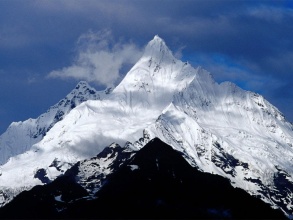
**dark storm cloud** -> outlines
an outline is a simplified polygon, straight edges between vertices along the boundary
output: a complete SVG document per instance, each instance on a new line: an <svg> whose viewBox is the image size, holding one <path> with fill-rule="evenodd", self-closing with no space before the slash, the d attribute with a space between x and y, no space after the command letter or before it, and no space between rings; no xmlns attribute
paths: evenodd
<svg viewBox="0 0 293 220"><path fill-rule="evenodd" d="M0 81L1 93L4 89L14 94L21 94L23 89L29 88L26 93L28 97L22 97L22 109L29 109L26 105L32 95L35 101L33 105L42 110L34 115L26 114L14 120L23 120L29 117L35 117L47 107L62 98L77 81L72 80L63 82L57 79L47 79L46 77L50 72L70 67L80 54L77 43L79 38L90 31L111 30L113 41L117 41L120 45L129 44L141 48L156 34L163 38L176 55L190 61L194 65L201 65L212 73L219 82L227 80L233 81L245 89L256 91L262 94L280 109L293 122L291 83L293 79L293 40L293 4L289 1L221 1L215 0L203 1L182 0L174 1L140 0L134 1L118 0L114 1L76 0L69 1L45 0L2 0L0 6L0 77L9 81L9 89L5 84L4 80ZM5 105L13 108L16 104L6 98ZM49 96L43 99L33 93L45 94L44 88ZM0 112L0 127L3 120L2 112L7 111L1 107ZM113 51L110 47L107 51Z"/></svg>

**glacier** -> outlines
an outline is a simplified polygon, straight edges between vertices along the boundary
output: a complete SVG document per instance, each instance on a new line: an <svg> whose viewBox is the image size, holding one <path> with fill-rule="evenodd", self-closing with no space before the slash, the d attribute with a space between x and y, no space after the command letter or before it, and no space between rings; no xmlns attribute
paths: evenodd
<svg viewBox="0 0 293 220"><path fill-rule="evenodd" d="M83 82L77 89L85 88L82 93L77 92L81 96L71 95L51 108L37 119L30 119L24 122L12 123L6 132L0 136L0 202L3 206L22 191L45 183L35 177L37 172L41 169L45 171L46 179L52 180L61 175L76 162L96 156L106 147L114 143L128 147L135 151L140 149L150 140L157 137L177 150L183 153L186 160L200 171L221 175L229 179L233 186L240 188L270 204L275 208L279 208L289 216L293 214L293 206L292 202L293 192L293 125L289 123L278 109L272 105L259 94L241 89L231 82L218 83L213 79L212 75L201 67L194 68L187 62L183 62L175 58L162 38L156 36L146 46L144 54L126 75L119 85L108 93L95 91ZM75 97L73 104L65 107L65 103Z"/></svg>

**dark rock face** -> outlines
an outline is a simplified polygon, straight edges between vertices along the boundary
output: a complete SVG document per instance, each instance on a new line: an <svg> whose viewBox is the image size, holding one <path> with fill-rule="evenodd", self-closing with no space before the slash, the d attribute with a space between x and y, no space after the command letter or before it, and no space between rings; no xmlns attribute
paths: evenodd
<svg viewBox="0 0 293 220"><path fill-rule="evenodd" d="M46 170L44 169L41 169L37 170L37 171L34 176L34 178L36 178L40 180L41 180L42 183L46 184L50 182L51 182L49 178L47 176Z"/></svg>
<svg viewBox="0 0 293 220"><path fill-rule="evenodd" d="M227 179L220 176L200 172L188 164L181 154L158 139L154 139L132 157L118 166L116 171L107 177L93 199L89 199L87 191L76 182L75 177L78 170L78 165L75 166L63 176L44 186L38 186L27 192L23 192L9 204L0 210L0 216L6 218L176 218L195 218L232 219L239 218L260 219L285 218L281 211L272 209L269 205L264 203L260 200L251 196L241 189L233 188ZM108 149L99 156L112 155L112 149Z"/></svg>
<svg viewBox="0 0 293 220"><path fill-rule="evenodd" d="M235 166L242 166L244 170L245 169L247 170L249 167L247 163L242 162L235 158L231 155L225 152L225 150L221 147L219 143L215 142L217 143L214 143L214 147L219 151L219 154L218 154L214 151L212 151L212 162L217 166L222 169L225 173L229 174L234 177L236 176Z"/></svg>
<svg viewBox="0 0 293 220"><path fill-rule="evenodd" d="M260 200L249 195L243 190L233 188L227 179L219 176L200 172L190 166L182 156L182 154L176 151L158 139L154 139L142 149L128 162L109 178L107 183L103 187L97 194L98 199L90 203L98 208L100 217L105 218L193 218L286 218L280 211L274 210ZM85 210L86 214L90 212Z"/></svg>
<svg viewBox="0 0 293 220"><path fill-rule="evenodd" d="M285 210L286 210L290 209L284 204L291 204L292 202L293 183L287 179L291 177L287 172L286 172L282 170L278 167L275 168L279 171L274 175L274 186L273 190L268 190L268 192L271 197L276 203L277 205ZM293 216L291 216L291 220L292 218ZM282 201L283 199L283 203Z"/></svg>

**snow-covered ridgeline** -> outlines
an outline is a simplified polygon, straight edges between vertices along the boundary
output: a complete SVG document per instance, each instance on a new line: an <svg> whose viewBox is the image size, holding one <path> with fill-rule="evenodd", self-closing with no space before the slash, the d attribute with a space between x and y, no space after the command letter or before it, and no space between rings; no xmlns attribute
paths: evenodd
<svg viewBox="0 0 293 220"><path fill-rule="evenodd" d="M46 169L46 175L49 179L53 179L64 172L65 168L70 164L94 156L103 150L105 146L115 142L122 146L127 142L135 142L141 138L143 133L144 128L153 123L168 103L172 101L173 95L175 91L179 91L188 85L197 73L197 70L192 68L189 64L184 63L175 59L163 41L156 36L148 45L144 55L115 89L112 93L106 96L101 100L90 101L84 102L75 108L61 121L55 124L41 141L33 146L31 150L23 154L11 158L7 163L0 167L2 174L0 177L0 188L19 187L23 185L28 187L43 183L38 179L34 178L36 172L40 169ZM66 167L58 170L51 165L57 160Z"/></svg>
<svg viewBox="0 0 293 220"><path fill-rule="evenodd" d="M9 158L25 152L30 149L32 145L39 142L46 134L56 123L64 118L69 112L69 111L77 106L81 103L87 100L96 100L100 98L103 93L95 91L95 89L89 86L86 82L83 81L78 83L76 87L63 99L48 109L47 112L41 115L35 119L29 119L25 121L21 122L13 122L8 128L0 137L0 164L6 163Z"/></svg>
<svg viewBox="0 0 293 220"><path fill-rule="evenodd" d="M293 189L293 170L292 166L293 160L293 130L292 126L279 111L261 96L257 94L243 90L231 83L216 84L208 75L199 72L199 76L207 77L196 77L188 87L174 96L173 103L166 108L155 123L145 130L151 138L158 137L178 150L184 152L189 162L203 171L221 175L230 179L232 184L245 190L254 195L258 195L265 201L276 207L281 207L287 214L292 212L292 190L285 189ZM276 184L280 179L284 179L283 186ZM283 190L283 193L271 193Z"/></svg>
<svg viewBox="0 0 293 220"><path fill-rule="evenodd" d="M140 148L151 138L158 137L178 150L183 152L189 162L203 171L218 174L229 178L233 185L244 189L252 194L260 195L263 199L273 205L281 207L287 214L292 212L292 191L283 192L277 182L278 178L285 179L288 186L292 187L293 139L292 125L286 121L280 112L260 95L242 90L232 83L216 83L208 72L199 67L195 69L189 64L175 59L163 40L156 36L146 47L144 55L133 67L122 81L111 93L100 100L93 100L85 101L72 110L58 123L53 126L42 140L34 145L31 150L10 159L7 163L0 167L2 174L0 178L0 189L17 188L21 191L21 187L42 184L40 179L35 178L36 172L41 169L45 170L46 178L53 179L62 173L75 162L95 156L107 146L114 142L122 146L131 141L136 148ZM58 160L58 169L51 164ZM272 195L274 191L279 192Z"/></svg>

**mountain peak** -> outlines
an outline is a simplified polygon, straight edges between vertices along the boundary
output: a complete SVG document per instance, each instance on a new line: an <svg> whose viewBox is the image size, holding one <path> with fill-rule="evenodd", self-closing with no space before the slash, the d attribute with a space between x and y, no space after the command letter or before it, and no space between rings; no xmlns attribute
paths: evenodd
<svg viewBox="0 0 293 220"><path fill-rule="evenodd" d="M147 44L143 57L150 57L154 59L157 59L161 61L166 60L173 60L175 59L172 53L166 44L164 40L157 35L155 35L153 39Z"/></svg>
<svg viewBox="0 0 293 220"><path fill-rule="evenodd" d="M76 162L95 156L111 143L115 142L121 146L128 145L135 150L142 148L150 139L157 137L183 154L185 159L193 166L200 170L228 178L233 186L243 189L269 203L274 207L279 207L288 214L292 215L293 173L292 163L293 155L293 130L292 125L285 121L277 109L267 102L263 97L240 89L234 85L225 83L219 84L214 81L208 72L200 68L194 68L190 65L174 58L170 50L159 36L155 36L146 46L144 55L131 69L115 89L97 92L82 81L77 86L69 95L38 118L11 126L5 135L0 137L0 160L3 164L0 168L0 206L9 201L18 193L35 185L41 184L48 179L53 180ZM109 163L101 162L101 168ZM59 165L50 166L58 161Z"/></svg>
<svg viewBox="0 0 293 220"><path fill-rule="evenodd" d="M147 44L143 55L127 74L118 86L113 90L113 94L119 94L119 99L124 101L129 105L132 110L139 106L151 107L159 112L171 102L175 93L182 90L184 88L192 81L197 73L197 70L193 69L190 65L187 65L175 58L163 39L157 35Z"/></svg>
<svg viewBox="0 0 293 220"><path fill-rule="evenodd" d="M80 81L76 86L66 97L62 99L56 104L50 107L45 113L41 114L38 118L34 119L29 119L22 122L12 123L7 130L7 131L0 135L0 164L6 163L10 157L21 154L30 149L33 145L41 140L46 134L56 123L60 121L74 108L83 102L90 100L99 100L103 94L102 92L98 92L93 88L85 81Z"/></svg>
<svg viewBox="0 0 293 220"><path fill-rule="evenodd" d="M89 84L85 81L82 81L78 82L78 83L75 88L78 89L81 87L87 86L88 88L89 86Z"/></svg>
<svg viewBox="0 0 293 220"><path fill-rule="evenodd" d="M71 92L67 96L68 99L72 99L74 97L78 95L87 95L85 94L91 95L95 95L97 92L94 88L89 85L86 81L80 81Z"/></svg>
<svg viewBox="0 0 293 220"><path fill-rule="evenodd" d="M160 43L165 43L163 39L157 35L155 35L152 41L154 41Z"/></svg>

